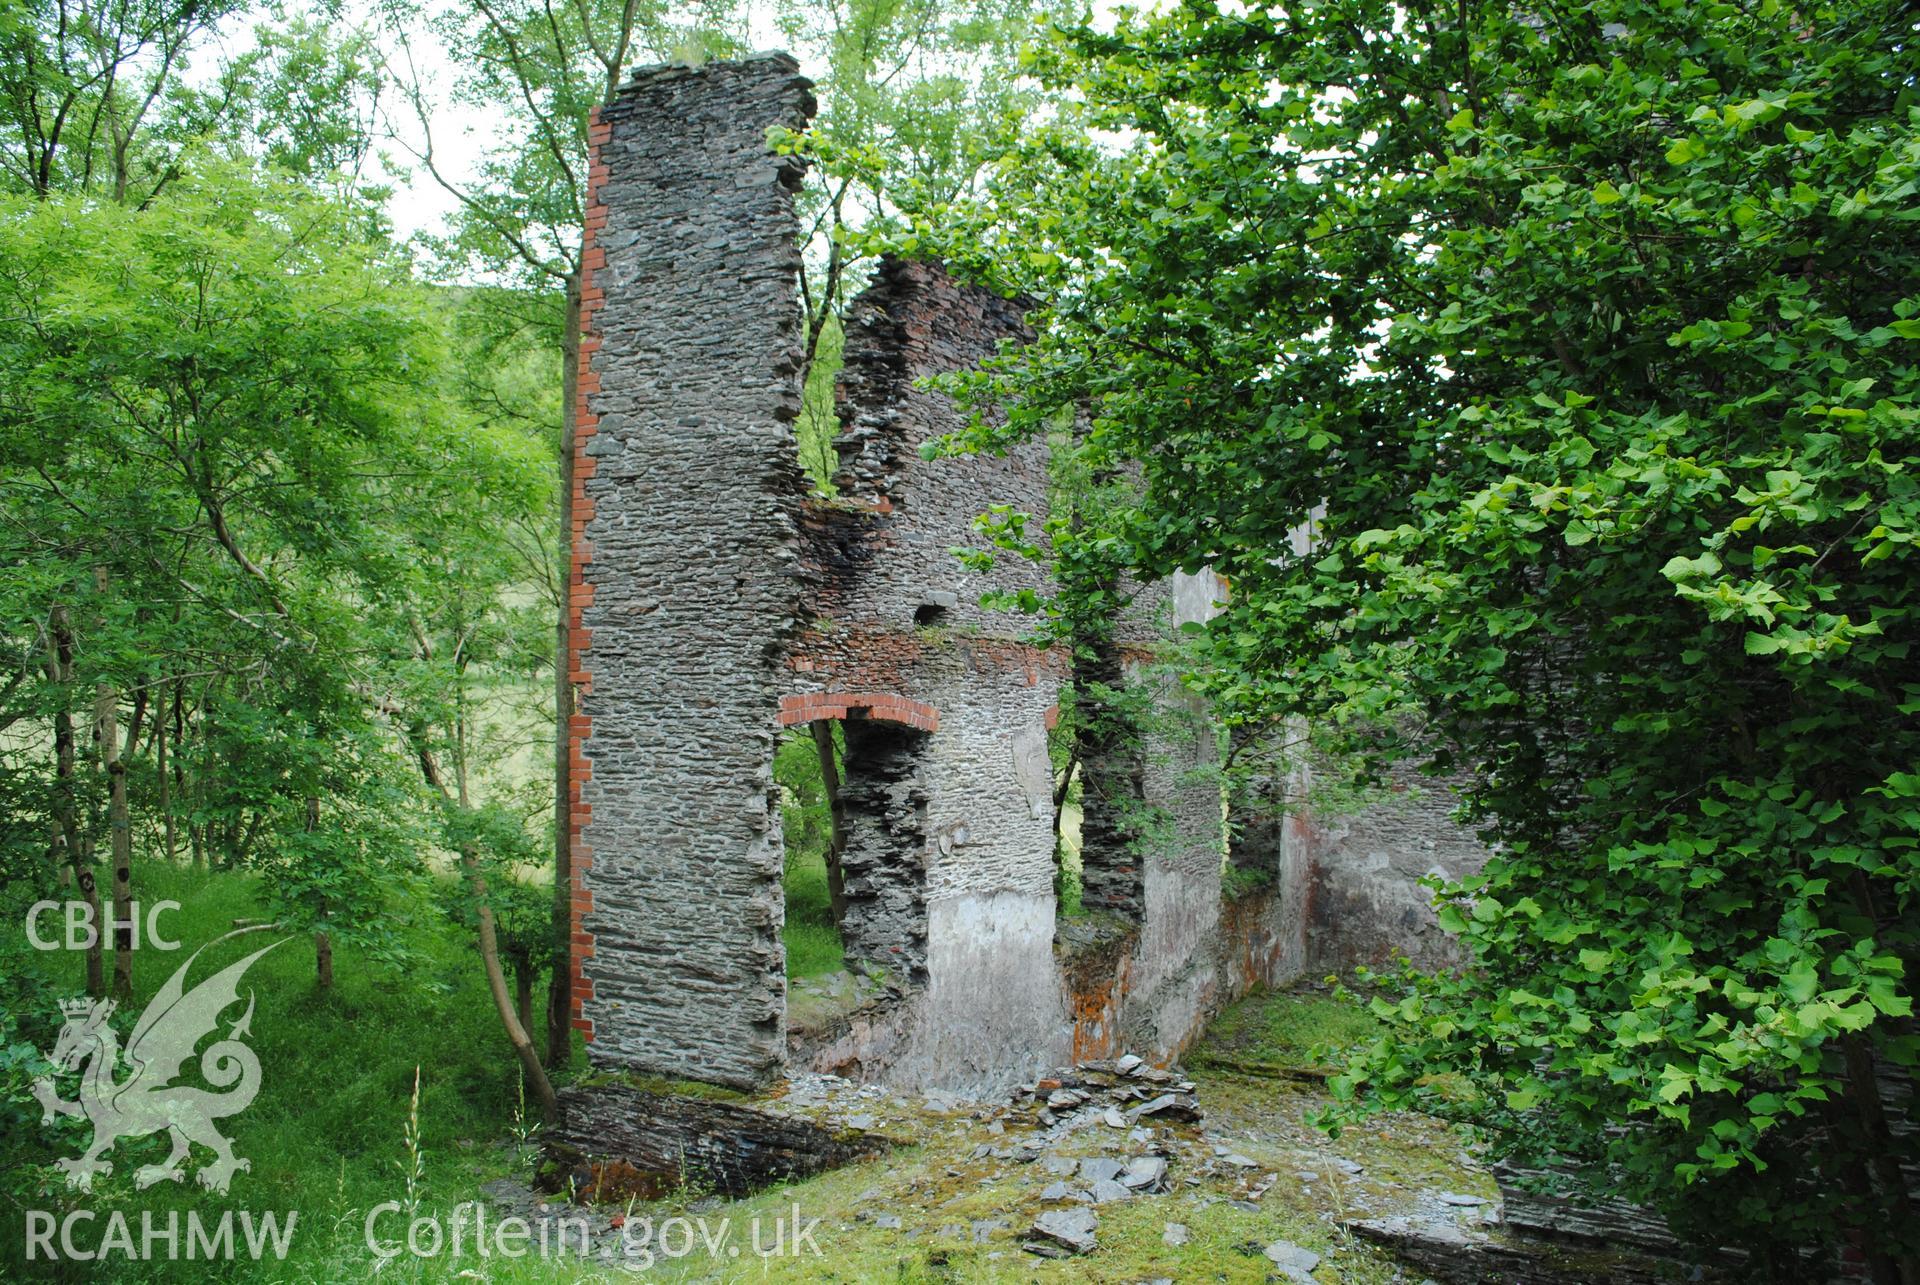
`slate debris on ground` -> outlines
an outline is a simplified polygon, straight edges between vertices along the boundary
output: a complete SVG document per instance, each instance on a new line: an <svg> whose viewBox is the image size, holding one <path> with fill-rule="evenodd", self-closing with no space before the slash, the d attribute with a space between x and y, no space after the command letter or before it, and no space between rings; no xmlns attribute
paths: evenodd
<svg viewBox="0 0 1920 1285"><path fill-rule="evenodd" d="M1015 1091L1010 1104L1016 1113L1032 1112L1034 1122L1049 1141L1058 1141L1087 1124L1129 1130L1128 1141L1150 1147L1157 1127L1199 1123L1203 1117L1192 1081L1130 1054L1114 1060L1091 1061L1051 1073ZM1170 1159L1163 1151L1145 1150L1127 1158L1045 1156L1046 1172L1062 1180L1049 1183L1040 1194L1043 1201L1068 1207L1046 1209L1035 1219L1022 1248L1047 1258L1092 1252L1099 1220L1091 1207L1165 1193L1169 1189Z"/></svg>
<svg viewBox="0 0 1920 1285"><path fill-rule="evenodd" d="M1361 1163L1329 1153L1302 1135L1234 1127L1232 1107L1205 1123L1191 1080L1132 1056L1055 1071L993 1103L929 1092L915 1097L832 1075L800 1072L756 1105L771 1112L798 1115L835 1131L859 1126L950 1140L951 1159L906 1183L871 1187L856 1199L861 1212L836 1227L842 1233L858 1224L892 1237L995 1247L1058 1258L1100 1253L1100 1219L1126 1202L1178 1192L1182 1198L1163 1207L1175 1218L1219 1204L1256 1215L1268 1208L1260 1202L1278 1181L1335 1183L1350 1214L1365 1207L1360 1191L1345 1187L1365 1171ZM1410 1192L1418 1209L1475 1226L1499 1222L1498 1202L1475 1205L1455 1187ZM1001 1216L955 1221L977 1184L1008 1184ZM497 1207L524 1204L535 1217L579 1216L578 1207L542 1204L514 1182L489 1193ZM593 1252L602 1262L619 1260L619 1216L591 1209ZM1247 1242L1241 1252L1267 1263L1269 1280L1312 1280L1297 1260L1278 1261L1267 1251L1290 1242ZM1194 1238L1186 1223L1152 1220L1165 1246L1179 1249ZM1108 1110L1120 1113L1125 1131L1105 1124ZM1287 1159L1266 1154L1284 1142L1293 1146Z"/></svg>
<svg viewBox="0 0 1920 1285"><path fill-rule="evenodd" d="M1011 1100L1015 1108L1034 1108L1040 1125L1050 1128L1064 1120L1080 1116L1096 1116L1112 1127L1129 1127L1145 1120L1154 1124L1199 1123L1204 1115L1194 1095L1195 1083L1170 1070L1154 1067L1132 1054L1116 1060L1089 1061L1042 1077L1016 1091Z"/></svg>
<svg viewBox="0 0 1920 1285"><path fill-rule="evenodd" d="M1277 1273L1287 1279L1309 1285L1316 1285L1311 1274L1321 1261L1319 1254L1286 1240L1281 1240L1264 1247L1264 1256L1272 1262Z"/></svg>
<svg viewBox="0 0 1920 1285"><path fill-rule="evenodd" d="M1063 1257L1069 1254L1085 1254L1097 1247L1096 1235L1099 1225L1098 1217L1090 1210L1083 1208L1047 1210L1036 1217L1029 1234L1031 1238L1023 1246L1028 1251L1044 1257Z"/></svg>

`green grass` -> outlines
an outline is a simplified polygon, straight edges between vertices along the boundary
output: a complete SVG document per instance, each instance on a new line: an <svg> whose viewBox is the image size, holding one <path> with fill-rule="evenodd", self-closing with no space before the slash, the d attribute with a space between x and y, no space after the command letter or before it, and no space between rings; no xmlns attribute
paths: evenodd
<svg viewBox="0 0 1920 1285"><path fill-rule="evenodd" d="M786 949L786 969L788 978L810 977L838 971L844 966L841 938L832 913L823 853L789 850L785 870L785 920L782 933Z"/></svg>
<svg viewBox="0 0 1920 1285"><path fill-rule="evenodd" d="M1306 989L1284 991L1256 991L1223 1012L1208 1029L1205 1051L1215 1056L1245 1062L1300 1068L1321 1066L1344 1050L1377 1038L1385 1027L1365 1009L1365 1000L1339 997Z"/></svg>
<svg viewBox="0 0 1920 1285"><path fill-rule="evenodd" d="M485 989L476 949L463 932L425 909L404 930L409 959L399 967L372 962L347 942L335 944L335 988L317 990L311 940L292 935L253 966L242 984L258 998L249 1041L261 1061L261 1087L253 1105L220 1126L252 1170L237 1174L226 1197L204 1192L191 1177L207 1154L195 1151L187 1182L134 1191L133 1169L165 1158L165 1137L122 1140L108 1156L115 1168L87 1195L69 1193L51 1161L73 1150L33 1127L0 1142L0 1156L18 1203L0 1209L0 1279L335 1281L365 1279L371 1266L362 1231L365 1211L387 1200L405 1200L405 1129L418 1070L421 1201L443 1208L474 1198L478 1185L513 1168L516 1157L500 1145L522 1123L519 1074ZM217 1219L221 1210L299 1211L291 1251L284 1262L89 1264L23 1263L26 1208L123 1210L137 1233L144 1210L164 1225L169 1211ZM142 864L135 877L141 902L176 899L183 909L162 919L162 929L184 943L178 952L141 949L135 956L135 1013L193 950L229 931L233 919L262 917L256 878ZM38 968L61 995L80 992L82 962L78 953L8 954L7 967ZM188 985L264 943L267 933L213 946L194 966Z"/></svg>

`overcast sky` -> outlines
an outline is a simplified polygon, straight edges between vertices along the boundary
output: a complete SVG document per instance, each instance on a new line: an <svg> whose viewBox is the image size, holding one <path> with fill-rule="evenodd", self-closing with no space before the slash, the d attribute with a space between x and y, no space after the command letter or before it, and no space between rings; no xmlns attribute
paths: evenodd
<svg viewBox="0 0 1920 1285"><path fill-rule="evenodd" d="M503 113L447 101L456 70L432 36L419 31L400 33L373 19L373 5L367 0L353 0L389 57L398 62L410 53L413 67L428 95L436 162L442 173L456 185L472 182L480 159L502 136ZM459 202L420 165L413 164L411 177L395 178L396 192L389 209L397 232L403 239L419 232L444 232ZM407 148L418 149L422 141L418 122L408 103L395 101L387 112L398 139L386 147L399 164L410 164ZM749 38L757 51L785 48L787 43L774 21L771 5L749 5Z"/></svg>
<svg viewBox="0 0 1920 1285"><path fill-rule="evenodd" d="M384 17L376 0L348 0L342 21L369 29L382 52L404 76L410 64L426 97L437 165L449 181L461 186L473 184L481 156L502 138L504 113L450 101L457 70L437 41L425 29L398 30ZM390 213L399 237L444 232L459 202L412 157L424 140L413 106L390 87L382 107L383 127L395 134L378 148L395 162L391 170L375 162L372 176L395 186ZM246 12L214 34L208 47L188 67L187 80L211 85L225 63L253 47L255 29L269 21L260 10ZM755 3L749 7L749 37L755 50L783 49L788 43L775 23L771 5ZM283 11L290 15L315 13L306 0L289 0Z"/></svg>

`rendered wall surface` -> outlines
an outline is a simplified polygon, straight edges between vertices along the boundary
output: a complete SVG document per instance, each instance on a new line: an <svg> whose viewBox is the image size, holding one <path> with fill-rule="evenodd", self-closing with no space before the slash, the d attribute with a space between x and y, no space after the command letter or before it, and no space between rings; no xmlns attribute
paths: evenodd
<svg viewBox="0 0 1920 1285"><path fill-rule="evenodd" d="M1450 782L1421 776L1409 766L1394 771L1385 798L1344 814L1318 816L1289 829L1287 859L1308 871L1307 956L1315 970L1345 972L1359 965L1383 965L1402 953L1422 968L1453 968L1464 962L1456 940L1441 929L1421 879L1433 874L1451 880L1479 871L1489 851L1475 834L1451 818L1458 801Z"/></svg>

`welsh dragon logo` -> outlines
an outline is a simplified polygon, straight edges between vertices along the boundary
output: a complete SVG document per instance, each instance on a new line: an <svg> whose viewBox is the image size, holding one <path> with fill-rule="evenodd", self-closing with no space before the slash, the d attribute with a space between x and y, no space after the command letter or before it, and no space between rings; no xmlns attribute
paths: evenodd
<svg viewBox="0 0 1920 1285"><path fill-rule="evenodd" d="M113 1000L74 999L61 1003L65 1020L50 1058L61 1072L70 1072L84 1066L77 1102L60 1100L51 1076L37 1078L32 1088L43 1108L43 1123L51 1123L56 1115L84 1116L93 1124L93 1139L82 1156L57 1161L73 1190L89 1191L94 1175L111 1173L113 1164L102 1157L121 1139L168 1131L173 1150L164 1163L144 1166L134 1172L136 1186L143 1189L163 1180L182 1181L192 1142L214 1152L214 1161L201 1167L196 1176L201 1185L224 1194L235 1171L250 1169L250 1161L237 1157L214 1121L242 1112L254 1100L260 1085L259 1059L244 1042L255 1007L249 991L246 1010L223 1037L197 1056L201 1077L219 1092L173 1083L203 1037L216 1031L222 1014L239 1000L239 981L253 963L280 943L275 941L186 991L185 977L205 946L189 957L151 1000L134 1027L123 1053L108 1019L115 1007ZM217 939L213 944L255 929L242 929ZM118 1079L123 1058L128 1071Z"/></svg>

